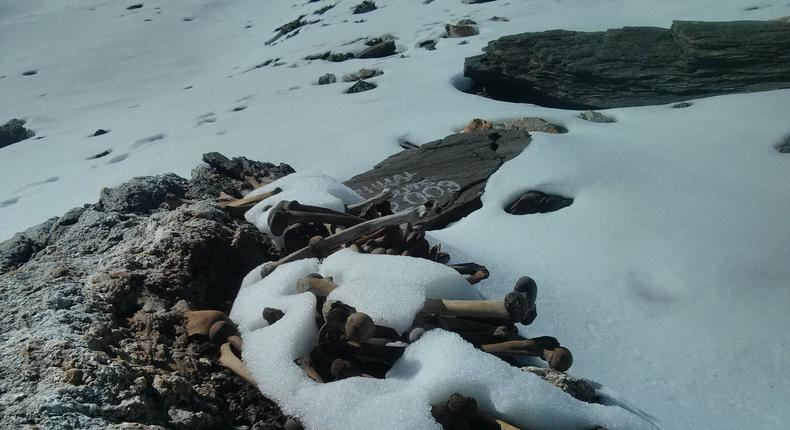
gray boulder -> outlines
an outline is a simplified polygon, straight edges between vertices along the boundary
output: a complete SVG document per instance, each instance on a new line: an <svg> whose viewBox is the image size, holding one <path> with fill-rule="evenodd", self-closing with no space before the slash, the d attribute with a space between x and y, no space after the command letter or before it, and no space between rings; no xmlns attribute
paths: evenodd
<svg viewBox="0 0 790 430"><path fill-rule="evenodd" d="M0 127L0 148L10 145L34 136L35 132L24 127L26 121L19 119L12 119Z"/></svg>
<svg viewBox="0 0 790 430"><path fill-rule="evenodd" d="M165 205L146 211L162 199L163 191L174 190L197 195L205 188L208 166L201 166L191 181L171 175L135 179L102 194L101 203L77 208L0 243L0 301L4 306L0 320L0 428L87 429L195 428L200 429L254 428L281 429L284 419L275 404L261 395L259 391L217 364L217 349L204 337L187 335L184 312L190 309L217 309L227 312L244 275L261 262L279 258L270 240L251 225L229 214L214 204L215 194L171 209ZM235 157L231 162L245 163Z"/></svg>
<svg viewBox="0 0 790 430"><path fill-rule="evenodd" d="M483 55L467 58L463 73L474 81L476 90L496 99L534 103L546 106L573 109L595 109L662 104L716 95L790 88L790 23L778 21L701 22L675 21L670 29L650 27L628 27L598 32L580 32L560 30L506 36L489 43Z"/></svg>

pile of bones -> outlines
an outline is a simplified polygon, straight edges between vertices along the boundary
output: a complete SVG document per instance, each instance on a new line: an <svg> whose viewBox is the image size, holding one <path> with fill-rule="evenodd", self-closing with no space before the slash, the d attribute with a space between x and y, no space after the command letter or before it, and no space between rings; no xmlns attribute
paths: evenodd
<svg viewBox="0 0 790 430"><path fill-rule="evenodd" d="M280 404L285 413L299 418L290 418L285 427L336 428L357 427L330 421L332 404L342 401L344 396L375 404L375 397L388 389L421 392L428 403L395 427L408 428L485 429L517 429L507 421L507 411L497 411L496 393L475 381L475 361L492 368L523 365L525 357L538 357L552 369L564 373L573 363L571 352L552 337L521 337L516 324L528 325L536 319L537 284L527 275L515 280L513 290L500 299L484 301L473 286L490 276L485 266L472 263L450 264L450 255L428 241L420 222L430 213L430 204L395 213L391 212L388 189L366 200L335 179L318 173L294 173L276 181L243 175L253 189L240 199L221 193L219 205L255 224L281 247L285 256L278 261L264 263L246 276L229 317L215 310L190 311L186 320L190 335L206 335L221 348L220 362ZM567 417L549 417L560 427L608 419L606 413L594 410ZM300 397L311 397L317 386L340 386L320 403L300 401ZM403 385L404 379L419 380L420 367L431 367L431 362L442 370L426 372L428 380ZM523 390L517 374L501 395ZM475 358L460 366L449 364L458 353ZM486 391L489 397L482 402L471 394ZM447 392L451 386L463 389L468 385L466 392ZM360 424L365 422L346 416L348 422ZM374 381L402 385L376 386ZM433 389L430 380L438 377L435 387L446 387ZM362 378L363 383L341 385Z"/></svg>

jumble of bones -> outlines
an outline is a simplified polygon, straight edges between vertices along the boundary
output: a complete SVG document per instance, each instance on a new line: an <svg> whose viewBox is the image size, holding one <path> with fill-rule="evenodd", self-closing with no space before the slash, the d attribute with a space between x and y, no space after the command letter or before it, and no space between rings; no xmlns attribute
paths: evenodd
<svg viewBox="0 0 790 430"><path fill-rule="evenodd" d="M338 286L331 277L312 274L299 280L294 287L294 293L312 292L317 298L315 321L319 329L318 342L309 355L294 360L309 377L320 384L352 377L383 378L411 342L415 342L425 331L437 328L454 332L476 347L516 366L518 357L539 357L552 369L563 372L569 369L573 360L571 352L552 337L525 338L519 335L515 323L530 325L537 317L536 306L537 286L532 278L525 276L518 279L512 291L499 300L456 300L428 299L416 316L411 329L405 333L375 323L369 315L339 301L327 300L327 296ZM449 265L450 256L437 245L431 247L420 224L428 209L423 206L392 214L388 199L391 191L385 190L378 195L359 203L346 206L345 212L301 204L296 201L280 201L269 211L268 224L273 234L282 236L287 255L278 261L267 263L260 272L264 278L280 265L305 258L324 258L343 247L362 253L397 255L425 258L451 267L466 277L471 286L490 276L485 266L471 263ZM220 311L193 311L187 314L187 333L205 335L221 349L220 363L253 385L255 381L240 359L242 343L237 327ZM512 429L516 427L477 411L475 399L455 393L444 403L431 407L434 418L446 429L485 428ZM276 189L266 194L238 199L227 196L220 196L220 205L240 215L256 203L280 192ZM272 325L285 315L280 309L265 307L261 316ZM257 180L246 178L254 188L261 186Z"/></svg>

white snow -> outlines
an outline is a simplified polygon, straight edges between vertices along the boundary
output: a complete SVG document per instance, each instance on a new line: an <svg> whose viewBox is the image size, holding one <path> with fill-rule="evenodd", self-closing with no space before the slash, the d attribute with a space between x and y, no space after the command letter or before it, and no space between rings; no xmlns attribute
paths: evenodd
<svg viewBox="0 0 790 430"><path fill-rule="evenodd" d="M274 239L280 244L282 235L273 235L268 224L268 218L271 208L279 202L284 200L297 201L301 204L323 207L344 213L346 205L356 203L363 200L358 194L337 180L320 172L297 172L265 185L249 193L249 197L269 193L278 188L282 191L257 203L254 207L245 213L245 219L256 226L260 230Z"/></svg>
<svg viewBox="0 0 790 430"><path fill-rule="evenodd" d="M700 20L767 19L790 15L787 2L670 0L658 3L641 0L496 1L470 6L458 0L377 0L380 11L350 16L355 0L341 0L322 16L308 15L327 2L285 1L144 1L144 8L127 12L125 3L94 0L4 0L0 6L0 121L23 117L39 137L0 149L0 239L98 197L99 190L135 176L173 171L186 176L204 151L291 164L299 171L316 169L342 180L362 172L398 150L398 141L428 142L460 129L470 118L500 119L534 115L569 127L568 135L534 134L534 141L522 155L504 165L488 182L483 208L452 226L433 234L456 259L484 263L493 273L477 290L486 297L501 297L518 275L529 274L539 282L539 316L528 333L554 335L575 353L572 373L598 380L619 398L652 415L660 428L786 428L790 420L790 378L784 359L790 351L787 309L790 304L790 184L787 180L790 159L773 148L790 130L790 90L697 99L685 110L660 106L608 110L620 122L598 125L575 118L575 112L493 101L460 92L463 58L479 54L487 42L505 34L560 28L591 31L630 25L669 26L673 19ZM336 63L303 60L304 56L328 50L343 51L342 43L392 33L403 56ZM575 196L574 205L550 214L510 216L500 210L510 199L529 188ZM342 94L352 84L311 85L323 73L347 74L363 67L379 67L385 74L372 79L379 88L359 94ZM440 40L434 52L415 47L419 42L439 35L445 23L469 17L480 23L480 36ZM303 14L322 22L303 27L297 35L266 46L273 29ZM282 307L306 308L308 296L280 297ZM289 357L306 345L277 345L273 353ZM284 320L267 330L308 330ZM308 383L297 369L285 370L295 385ZM275 57L285 65L253 67ZM289 385L268 387L283 393L298 389ZM112 131L104 136L87 137L100 127ZM104 158L87 159L105 150L113 152ZM493 15L509 18L509 22L488 21Z"/></svg>

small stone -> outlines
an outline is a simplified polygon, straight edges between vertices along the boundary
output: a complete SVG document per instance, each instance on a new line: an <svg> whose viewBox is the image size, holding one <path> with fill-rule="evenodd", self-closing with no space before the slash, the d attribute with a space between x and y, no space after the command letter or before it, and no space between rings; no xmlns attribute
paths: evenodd
<svg viewBox="0 0 790 430"><path fill-rule="evenodd" d="M589 110L581 113L577 116L578 118L589 121L599 123L613 123L617 122L615 118L596 111Z"/></svg>
<svg viewBox="0 0 790 430"><path fill-rule="evenodd" d="M24 76L30 76L38 74L36 70L27 70L29 71L25 71L21 74Z"/></svg>
<svg viewBox="0 0 790 430"><path fill-rule="evenodd" d="M396 54L396 46L393 40L388 40L367 48L363 50L363 51L356 55L356 58L366 59L369 58L380 58L385 57Z"/></svg>
<svg viewBox="0 0 790 430"><path fill-rule="evenodd" d="M12 119L0 127L0 148L10 145L29 138L35 136L35 132L24 127L26 121L21 119Z"/></svg>
<svg viewBox="0 0 790 430"><path fill-rule="evenodd" d="M372 69L362 68L357 72L349 74L343 76L342 80L345 82L353 82L370 78L382 75L384 73L379 69L374 68Z"/></svg>
<svg viewBox="0 0 790 430"><path fill-rule="evenodd" d="M129 6L125 9L130 10L138 9L143 7L143 4L139 3L141 4L136 4Z"/></svg>
<svg viewBox="0 0 790 430"><path fill-rule="evenodd" d="M330 73L327 73L319 77L317 84L320 85L324 85L331 84L337 82L337 79L335 75Z"/></svg>
<svg viewBox="0 0 790 430"><path fill-rule="evenodd" d="M574 199L558 195L549 194L534 190L529 190L523 194L515 201L508 205L505 211L511 214L518 215L553 212L571 205Z"/></svg>
<svg viewBox="0 0 790 430"><path fill-rule="evenodd" d="M427 50L435 50L436 48L437 41L433 40L428 40L421 42L418 46Z"/></svg>
<svg viewBox="0 0 790 430"><path fill-rule="evenodd" d="M785 137L783 141L776 145L776 149L781 153L790 153L790 135L789 135Z"/></svg>
<svg viewBox="0 0 790 430"><path fill-rule="evenodd" d="M378 85L363 80L359 80L361 81L356 82L353 86L346 90L346 93L350 94L362 92L371 90L376 88Z"/></svg>
<svg viewBox="0 0 790 430"><path fill-rule="evenodd" d="M467 133L489 130L493 128L493 123L489 121L479 118L475 118L470 121L465 127L462 132Z"/></svg>
<svg viewBox="0 0 790 430"><path fill-rule="evenodd" d="M494 16L489 20L496 22L509 22L509 19L504 17Z"/></svg>
<svg viewBox="0 0 790 430"><path fill-rule="evenodd" d="M473 24L463 24L460 22L456 24L446 24L445 28L446 32L448 38L460 38L473 36L479 34L479 31L477 26Z"/></svg>
<svg viewBox="0 0 790 430"><path fill-rule="evenodd" d="M375 2L366 0L358 4L353 7L353 14L360 14L370 12L377 9Z"/></svg>
<svg viewBox="0 0 790 430"><path fill-rule="evenodd" d="M543 119L534 117L526 117L518 119L495 124L495 128L500 128L512 130L519 130L529 132L543 132L555 134L560 134L567 133L568 130L564 126L551 123Z"/></svg>
<svg viewBox="0 0 790 430"><path fill-rule="evenodd" d="M671 105L671 108L686 108L692 106L692 103L686 102L682 102Z"/></svg>
<svg viewBox="0 0 790 430"><path fill-rule="evenodd" d="M101 129L99 129L95 131L92 136L94 137L103 135L109 133L109 130Z"/></svg>

